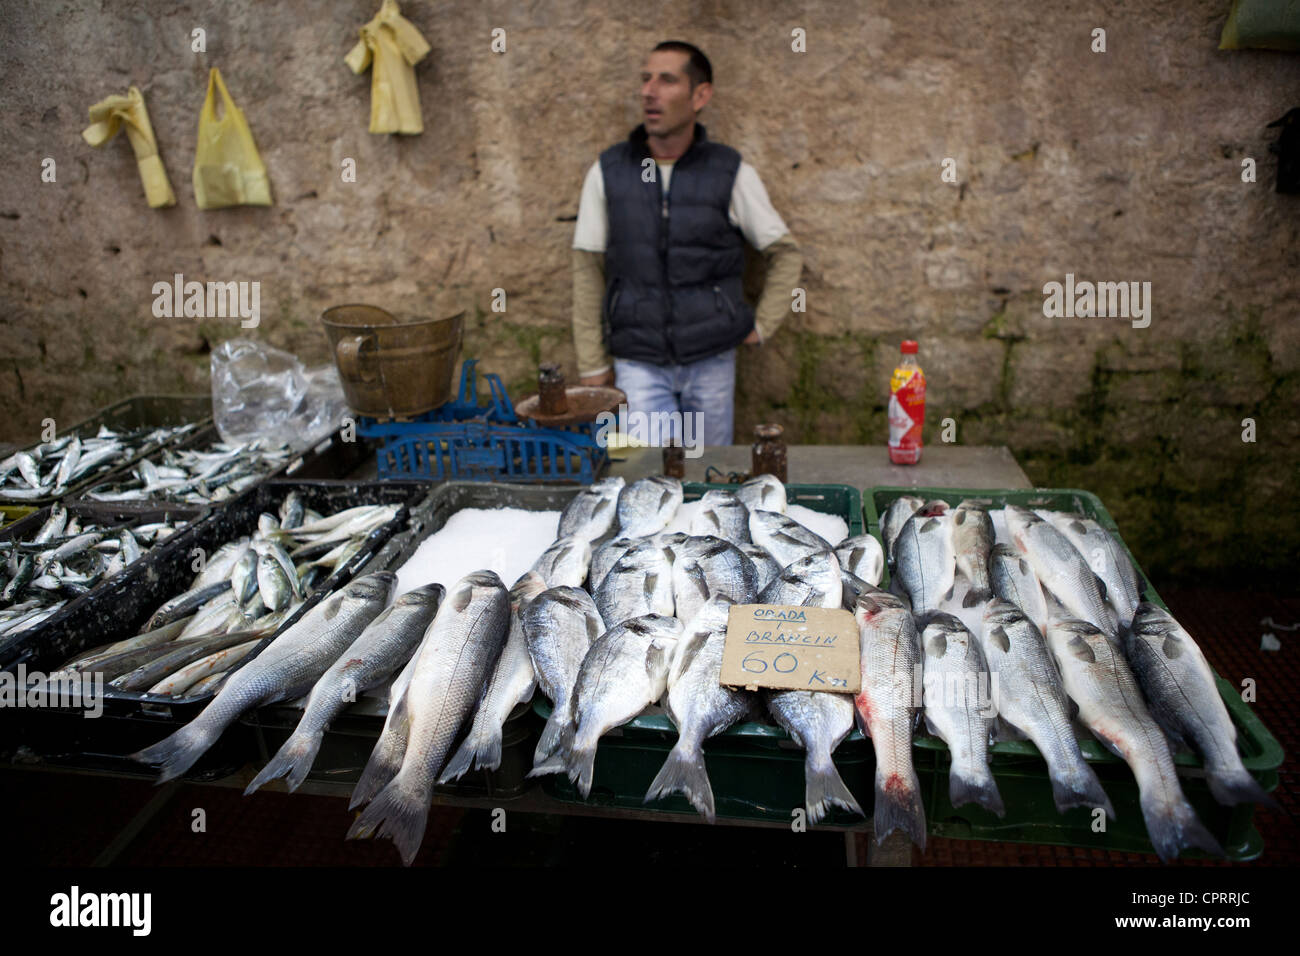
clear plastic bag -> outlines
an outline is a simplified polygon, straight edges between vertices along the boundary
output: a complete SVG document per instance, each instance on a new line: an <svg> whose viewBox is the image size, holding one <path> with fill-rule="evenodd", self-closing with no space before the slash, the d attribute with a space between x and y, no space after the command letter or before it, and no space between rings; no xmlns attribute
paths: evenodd
<svg viewBox="0 0 1300 956"><path fill-rule="evenodd" d="M288 444L295 450L302 450L315 444L339 428L348 410L336 368L330 365L307 369L294 355L252 340L236 338L223 343L211 354L211 382L215 423L224 441L240 443L261 439L267 442Z"/></svg>

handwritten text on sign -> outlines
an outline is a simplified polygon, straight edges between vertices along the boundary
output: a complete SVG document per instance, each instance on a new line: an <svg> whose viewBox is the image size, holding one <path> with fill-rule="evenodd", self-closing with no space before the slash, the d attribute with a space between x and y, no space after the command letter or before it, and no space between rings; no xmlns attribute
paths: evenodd
<svg viewBox="0 0 1300 956"><path fill-rule="evenodd" d="M737 605L730 609L720 680L721 685L854 693L860 689L859 635L852 613L839 609L766 605Z"/></svg>

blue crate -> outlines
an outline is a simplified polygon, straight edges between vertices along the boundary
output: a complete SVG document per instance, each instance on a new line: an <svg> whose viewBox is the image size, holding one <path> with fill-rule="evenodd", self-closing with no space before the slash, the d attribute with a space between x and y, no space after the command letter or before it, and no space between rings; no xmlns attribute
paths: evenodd
<svg viewBox="0 0 1300 956"><path fill-rule="evenodd" d="M543 428L529 420L520 420L498 375L485 374L491 395L489 403L480 407L477 400L476 359L464 360L458 397L411 421L397 422L360 418L357 433L383 442L377 452L377 470L379 479L398 479L592 483L609 461L607 451L596 442L592 423L560 428Z"/></svg>

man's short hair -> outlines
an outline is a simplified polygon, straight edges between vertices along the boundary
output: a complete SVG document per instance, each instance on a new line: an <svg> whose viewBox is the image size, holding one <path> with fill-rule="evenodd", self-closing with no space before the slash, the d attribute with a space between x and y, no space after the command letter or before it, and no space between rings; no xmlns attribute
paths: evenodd
<svg viewBox="0 0 1300 956"><path fill-rule="evenodd" d="M710 61L700 49L692 44L681 41L665 41L658 44L651 52L664 51L672 51L686 54L688 58L685 70L690 80L692 90L701 83L712 83L712 69Z"/></svg>

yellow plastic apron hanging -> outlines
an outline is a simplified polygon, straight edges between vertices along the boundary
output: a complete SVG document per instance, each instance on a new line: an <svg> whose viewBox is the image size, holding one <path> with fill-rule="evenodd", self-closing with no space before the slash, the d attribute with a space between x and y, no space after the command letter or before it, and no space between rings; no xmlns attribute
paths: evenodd
<svg viewBox="0 0 1300 956"><path fill-rule="evenodd" d="M197 205L203 210L240 205L271 205L272 201L265 167L256 147L246 119L229 94L218 70L212 67L205 101L200 116L193 182ZM220 91L225 113L220 118L216 116L216 91Z"/></svg>
<svg viewBox="0 0 1300 956"><path fill-rule="evenodd" d="M92 125L85 129L82 134L84 140L93 147L99 147L113 138L124 123L128 139L134 152L149 206L155 208L172 206L177 202L158 151L157 144L142 94L137 87L131 85L126 96L118 95L110 96L90 107L89 114Z"/></svg>
<svg viewBox="0 0 1300 956"><path fill-rule="evenodd" d="M362 74L368 66L372 68L372 106L369 132L373 134L395 133L422 134L423 127L414 67L429 52L430 47L416 28L402 16L396 0L384 0L379 13L360 30L361 38L345 58L345 62L355 74Z"/></svg>

